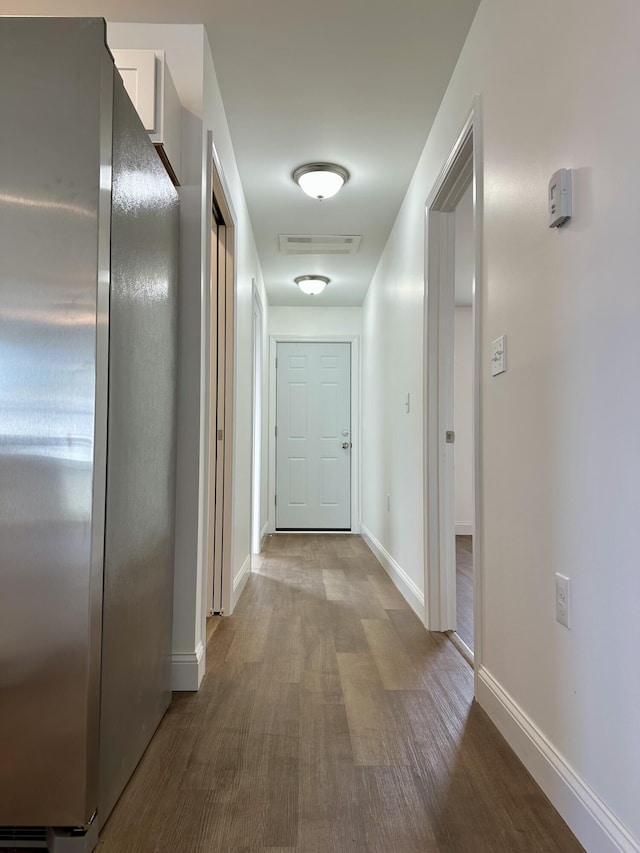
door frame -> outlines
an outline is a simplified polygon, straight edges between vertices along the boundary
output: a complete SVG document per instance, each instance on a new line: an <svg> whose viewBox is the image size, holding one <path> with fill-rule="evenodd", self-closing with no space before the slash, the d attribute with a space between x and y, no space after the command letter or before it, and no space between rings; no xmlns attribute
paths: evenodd
<svg viewBox="0 0 640 853"><path fill-rule="evenodd" d="M352 437L351 460L351 530L347 534L360 534L360 448L361 444L360 427L360 335L320 336L307 337L305 336L269 335L269 424L268 428L269 442L269 480L268 529L269 533L275 533L276 442L275 438L276 416L276 364L277 344L282 342L311 343L342 343L346 342L351 344L351 433Z"/></svg>
<svg viewBox="0 0 640 853"><path fill-rule="evenodd" d="M453 324L455 304L454 297L454 208L471 179L473 189L474 254L473 345L473 491L474 665L476 676L482 661L482 546L481 339L483 171L482 166L481 99L476 97L469 115L443 166L426 203L424 331L425 411L425 588L426 592L425 625L429 630L444 631L455 629L456 610L455 563L455 531L453 445L446 443L446 431L453 429Z"/></svg>
<svg viewBox="0 0 640 853"><path fill-rule="evenodd" d="M217 348L217 319L214 325L214 311L217 318L217 295L214 291L214 272L212 267L213 243L213 202L214 194L227 231L231 258L226 277L228 306L226 328L226 367L224 401L224 454L223 465L224 479L222 509L217 521L222 535L221 562L221 588L218 600L221 614L230 615L232 608L232 584L233 442L234 405L236 379L235 374L235 326L237 310L237 283L236 274L237 240L236 215L230 200L230 193L213 140L212 132L208 132L209 152L207 244L209 273L202 322L204 368L201 373L201 426L204 444L201 469L203 494L202 521L202 600L203 620L214 612L212 567L215 544L215 525L216 472L211 470L212 459L216 459L216 443L217 396L214 392L217 383L212 375L212 347Z"/></svg>
<svg viewBox="0 0 640 853"><path fill-rule="evenodd" d="M256 281L252 278L252 464L251 487L251 554L260 553L265 532L261 528L262 505L262 451L263 447L262 434L264 395L264 346L263 307Z"/></svg>

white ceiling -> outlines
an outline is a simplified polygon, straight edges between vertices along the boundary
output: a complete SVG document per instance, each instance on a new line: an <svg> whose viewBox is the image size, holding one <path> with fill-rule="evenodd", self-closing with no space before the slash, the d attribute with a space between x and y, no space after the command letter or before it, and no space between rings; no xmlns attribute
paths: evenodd
<svg viewBox="0 0 640 853"><path fill-rule="evenodd" d="M188 0L50 0L0 0L1 14L99 15L113 21L204 23L208 33L270 302L277 305L357 306L361 305L480 0ZM309 161L335 161L349 170L352 178L336 197L319 202L305 196L290 178L294 168ZM362 234L361 250L354 256L282 256L279 251L278 234ZM299 292L293 277L311 273L327 275L332 281L321 296L309 297Z"/></svg>

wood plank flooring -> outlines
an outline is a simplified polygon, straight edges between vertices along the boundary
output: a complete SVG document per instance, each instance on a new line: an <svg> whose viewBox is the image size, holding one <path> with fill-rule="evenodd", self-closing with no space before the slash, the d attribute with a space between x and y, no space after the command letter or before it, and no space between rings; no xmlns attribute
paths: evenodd
<svg viewBox="0 0 640 853"><path fill-rule="evenodd" d="M472 651L474 647L473 626L473 592L472 535L456 535L456 600L457 634Z"/></svg>
<svg viewBox="0 0 640 853"><path fill-rule="evenodd" d="M306 853L412 853L575 853L582 848L472 698L472 671L446 636L428 634L397 592L360 537L344 535L281 535L271 536L233 616L220 621L208 644L206 677L199 694L178 694L101 836L98 853L182 853L275 851Z"/></svg>

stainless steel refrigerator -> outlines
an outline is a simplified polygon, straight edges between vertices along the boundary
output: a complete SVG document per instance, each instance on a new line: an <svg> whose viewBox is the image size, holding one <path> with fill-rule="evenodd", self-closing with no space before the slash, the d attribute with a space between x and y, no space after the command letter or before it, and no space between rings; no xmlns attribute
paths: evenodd
<svg viewBox="0 0 640 853"><path fill-rule="evenodd" d="M170 650L172 617L175 438L178 197L124 90L105 43L105 25L101 19L0 18L0 846L45 846L55 850L89 851L170 702Z"/></svg>

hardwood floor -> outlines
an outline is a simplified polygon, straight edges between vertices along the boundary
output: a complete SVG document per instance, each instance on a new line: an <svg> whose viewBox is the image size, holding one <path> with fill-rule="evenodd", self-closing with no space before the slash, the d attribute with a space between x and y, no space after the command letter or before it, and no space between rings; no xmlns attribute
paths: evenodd
<svg viewBox="0 0 640 853"><path fill-rule="evenodd" d="M222 617L217 615L213 615L206 618L206 641L208 645L214 632L215 632L221 623Z"/></svg>
<svg viewBox="0 0 640 853"><path fill-rule="evenodd" d="M472 535L456 535L456 598L457 634L472 651L474 647L473 624L473 576L472 553Z"/></svg>
<svg viewBox="0 0 640 853"><path fill-rule="evenodd" d="M445 636L427 634L359 536L342 535L278 535L270 538L233 616L222 620L211 637L207 657L207 675L199 694L176 694L171 708L100 837L99 853L198 853L206 851L299 851L305 853L368 851L383 853L572 853L583 850L483 712L472 701L472 670Z"/></svg>

